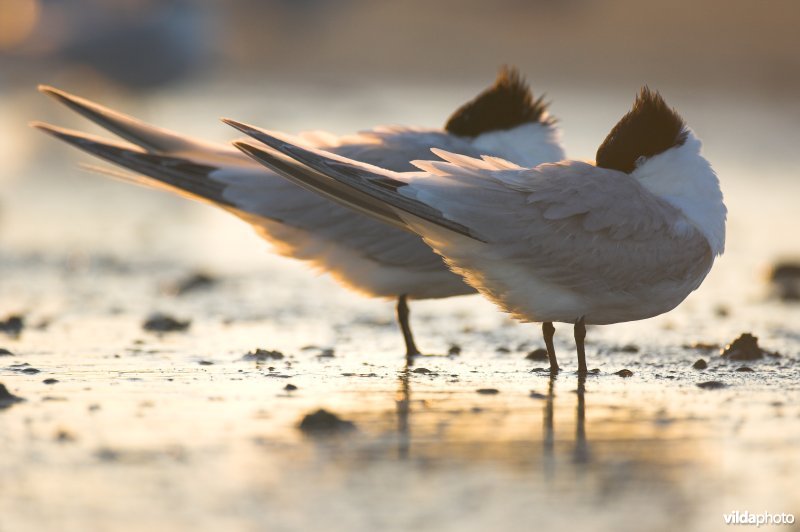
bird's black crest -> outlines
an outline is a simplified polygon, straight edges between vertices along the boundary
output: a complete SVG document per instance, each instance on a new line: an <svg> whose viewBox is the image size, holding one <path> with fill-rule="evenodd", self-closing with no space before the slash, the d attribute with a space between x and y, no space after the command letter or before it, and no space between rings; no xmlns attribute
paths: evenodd
<svg viewBox="0 0 800 532"><path fill-rule="evenodd" d="M634 170L640 157L648 158L663 152L672 147L681 145L686 141L687 131L683 118L673 109L669 107L659 93L645 86L641 89L631 110L619 120L598 149L596 156L596 165L600 167L619 170L628 174Z"/></svg>
<svg viewBox="0 0 800 532"><path fill-rule="evenodd" d="M548 104L541 98L535 99L529 86L516 68L504 66L500 71L493 85L485 90L472 100L463 105L452 114L445 125L445 130L450 133L461 136L474 137L490 131L509 129L527 123L538 122L548 124L555 123L547 114Z"/></svg>

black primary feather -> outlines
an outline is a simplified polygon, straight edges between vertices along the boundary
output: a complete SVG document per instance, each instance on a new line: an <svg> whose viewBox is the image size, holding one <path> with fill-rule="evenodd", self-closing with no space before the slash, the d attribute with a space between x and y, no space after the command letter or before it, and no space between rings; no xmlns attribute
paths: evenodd
<svg viewBox="0 0 800 532"><path fill-rule="evenodd" d="M614 169L627 173L634 171L641 157L648 158L663 152L672 147L682 145L685 141L688 133L683 119L676 111L668 106L660 94L646 86L641 89L631 110L620 119L597 150L596 163L598 167Z"/></svg>
<svg viewBox="0 0 800 532"><path fill-rule="evenodd" d="M504 66L500 71L493 85L455 111L448 120L445 126L446 131L455 135L473 137L492 131L510 129L526 123L538 123L551 124L555 122L547 113L548 104L541 97L535 100L529 85L516 68Z"/></svg>

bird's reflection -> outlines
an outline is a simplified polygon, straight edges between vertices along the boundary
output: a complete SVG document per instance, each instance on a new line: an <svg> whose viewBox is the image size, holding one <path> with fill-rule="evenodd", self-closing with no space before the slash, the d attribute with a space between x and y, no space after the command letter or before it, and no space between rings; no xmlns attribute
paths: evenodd
<svg viewBox="0 0 800 532"><path fill-rule="evenodd" d="M411 370L407 364L398 374L398 387L395 398L397 421L397 457L401 460L409 459L411 444ZM548 382L543 411L542 452L543 458L542 465L544 474L549 478L554 474L557 461L555 429L555 406L557 373L551 373ZM578 375L576 391L577 401L575 413L575 440L571 458L572 463L579 465L587 465L591 459L590 448L586 433L585 421L586 404L585 400L586 384L586 375Z"/></svg>
<svg viewBox="0 0 800 532"><path fill-rule="evenodd" d="M549 478L554 474L556 461L555 448L554 410L555 398L555 385L557 378L557 373L553 372L550 376L543 414L543 465L545 474ZM582 374L578 376L576 393L577 397L575 420L576 427L575 432L575 444L572 454L572 462L576 464L588 464L590 460L589 444L586 436L585 419L585 388L586 376Z"/></svg>
<svg viewBox="0 0 800 532"><path fill-rule="evenodd" d="M410 443L410 428L409 424L410 410L410 385L409 378L410 370L408 362L399 375L399 388L396 397L398 444L398 459L405 460L409 457Z"/></svg>
<svg viewBox="0 0 800 532"><path fill-rule="evenodd" d="M586 437L585 422L585 384L586 376L582 373L578 378L576 416L576 429L575 446L573 454L573 462L577 464L587 464L590 460L589 445Z"/></svg>
<svg viewBox="0 0 800 532"><path fill-rule="evenodd" d="M549 377L548 386L543 415L543 442L542 446L543 454L543 468L546 478L551 478L555 470L554 444L555 440L554 421L554 411L555 383L557 376L557 372L551 372Z"/></svg>

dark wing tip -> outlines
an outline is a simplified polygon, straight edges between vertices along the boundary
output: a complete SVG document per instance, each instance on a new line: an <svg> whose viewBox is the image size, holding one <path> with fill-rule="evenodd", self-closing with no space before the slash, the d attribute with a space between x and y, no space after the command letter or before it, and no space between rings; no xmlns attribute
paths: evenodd
<svg viewBox="0 0 800 532"><path fill-rule="evenodd" d="M493 85L482 92L472 100L463 105L452 114L445 125L445 130L455 135L473 137L492 131L510 129L526 123L536 123L551 124L555 122L549 115L547 111L549 105L543 97L535 98L528 83L517 67L504 65L500 69Z"/></svg>
<svg viewBox="0 0 800 532"><path fill-rule="evenodd" d="M38 91L59 101L67 105L76 106L81 108L85 108L88 106L88 102L79 97L52 86L41 84L37 86Z"/></svg>
<svg viewBox="0 0 800 532"><path fill-rule="evenodd" d="M233 141L232 145L247 155L256 159L263 159L266 154L265 150L263 150L256 146L247 142L241 141Z"/></svg>
<svg viewBox="0 0 800 532"><path fill-rule="evenodd" d="M55 137L65 140L70 140L78 137L75 133L70 131L70 130L39 121L29 121L29 126Z"/></svg>
<svg viewBox="0 0 800 532"><path fill-rule="evenodd" d="M245 124L229 118L221 117L220 120L224 123L241 131L249 130L253 128Z"/></svg>
<svg viewBox="0 0 800 532"><path fill-rule="evenodd" d="M632 172L637 167L637 163L641 157L648 158L663 152L672 147L681 145L686 141L687 129L684 119L674 109L669 106L659 92L651 89L645 85L638 92L632 108L614 126L598 149L595 163L600 167L614 169L628 173Z"/></svg>
<svg viewBox="0 0 800 532"><path fill-rule="evenodd" d="M37 86L37 90L42 93L54 95L60 92L60 90L52 86L44 84L38 84Z"/></svg>
<svg viewBox="0 0 800 532"><path fill-rule="evenodd" d="M232 119L224 118L219 119L227 125L228 125L251 137L261 140L265 137L273 138L260 128L259 128Z"/></svg>

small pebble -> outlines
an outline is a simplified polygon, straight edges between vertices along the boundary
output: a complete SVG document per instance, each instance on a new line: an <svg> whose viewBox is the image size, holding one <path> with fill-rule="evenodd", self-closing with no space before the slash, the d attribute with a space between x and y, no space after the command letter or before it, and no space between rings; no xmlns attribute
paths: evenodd
<svg viewBox="0 0 800 532"><path fill-rule="evenodd" d="M54 440L59 443L70 443L76 441L76 437L68 431L64 429L61 429L56 432Z"/></svg>
<svg viewBox="0 0 800 532"><path fill-rule="evenodd" d="M255 361L261 362L269 360L280 360L284 358L284 354L279 351L273 350L267 350L258 348L254 351L251 351L245 354L242 358L242 360Z"/></svg>
<svg viewBox="0 0 800 532"><path fill-rule="evenodd" d="M419 374L433 374L434 372L428 369L423 367L420 367L413 370L412 369L412 373Z"/></svg>
<svg viewBox="0 0 800 532"><path fill-rule="evenodd" d="M637 346L632 344L628 344L624 346L623 346L618 349L619 352L628 353L638 353L641 349Z"/></svg>
<svg viewBox="0 0 800 532"><path fill-rule="evenodd" d="M59 382L57 379L53 378L48 378L41 381L45 384L50 385L55 384Z"/></svg>
<svg viewBox="0 0 800 532"><path fill-rule="evenodd" d="M13 394L0 382L0 409L7 408L16 403L24 401L24 399Z"/></svg>
<svg viewBox="0 0 800 532"><path fill-rule="evenodd" d="M746 366L742 366L738 368L737 367L736 372L754 372L754 370L750 367Z"/></svg>
<svg viewBox="0 0 800 532"><path fill-rule="evenodd" d="M773 266L769 281L772 283L772 293L779 299L785 302L796 302L800 301L800 263L796 262L782 262Z"/></svg>
<svg viewBox="0 0 800 532"><path fill-rule="evenodd" d="M627 369L623 369L616 372L615 371L615 375L617 375L623 378L628 378L633 376L633 372L631 370Z"/></svg>
<svg viewBox="0 0 800 532"><path fill-rule="evenodd" d="M687 349L694 349L704 351L712 351L720 349L720 347L718 344L705 342L694 342L689 344L685 344L683 347Z"/></svg>
<svg viewBox="0 0 800 532"><path fill-rule="evenodd" d="M149 316L142 325L143 329L152 332L174 332L187 330L191 324L191 320L180 320L168 315L161 313L154 313Z"/></svg>
<svg viewBox="0 0 800 532"><path fill-rule="evenodd" d="M758 346L758 338L749 333L744 333L724 348L721 355L729 360L737 360L737 361L761 359L766 352Z"/></svg>
<svg viewBox="0 0 800 532"><path fill-rule="evenodd" d="M208 289L214 286L218 282L216 278L209 274L204 272L196 272L174 283L166 288L166 292L174 295L181 296L191 292Z"/></svg>
<svg viewBox="0 0 800 532"><path fill-rule="evenodd" d="M550 360L546 349L542 348L538 348L531 351L527 354L525 358L526 360L541 361L545 361Z"/></svg>
<svg viewBox="0 0 800 532"><path fill-rule="evenodd" d="M13 353L10 351L4 348L0 348L0 356L13 356Z"/></svg>
<svg viewBox="0 0 800 532"><path fill-rule="evenodd" d="M209 366L214 364L214 362L207 360L200 360L198 363L200 364L198 365Z"/></svg>
<svg viewBox="0 0 800 532"><path fill-rule="evenodd" d="M458 355L461 353L462 349L460 346L456 345L452 345L448 350L448 355L455 356L453 355Z"/></svg>
<svg viewBox="0 0 800 532"><path fill-rule="evenodd" d="M284 390L288 392L295 391L299 388L295 385L290 383L284 386Z"/></svg>
<svg viewBox="0 0 800 532"><path fill-rule="evenodd" d="M546 396L543 394L539 393L535 391L531 391L529 394L529 397L535 399L546 399Z"/></svg>
<svg viewBox="0 0 800 532"><path fill-rule="evenodd" d="M707 382L698 383L697 386L703 389L712 390L721 389L727 387L725 383L718 381L705 381Z"/></svg>
<svg viewBox="0 0 800 532"><path fill-rule="evenodd" d="M702 370L707 368L708 366L707 362L703 359L702 358L695 361L695 363L691 366L695 369Z"/></svg>
<svg viewBox="0 0 800 532"><path fill-rule="evenodd" d="M476 390L476 393L484 395L495 395L500 393L501 392L497 389L493 388L484 388Z"/></svg>
<svg viewBox="0 0 800 532"><path fill-rule="evenodd" d="M318 436L329 435L353 431L356 427L354 423L342 419L336 415L323 409L320 409L312 413L305 415L298 427L303 432L309 435Z"/></svg>
<svg viewBox="0 0 800 532"><path fill-rule="evenodd" d="M10 315L5 319L0 321L0 331L14 338L19 337L24 327L24 318L20 315Z"/></svg>

